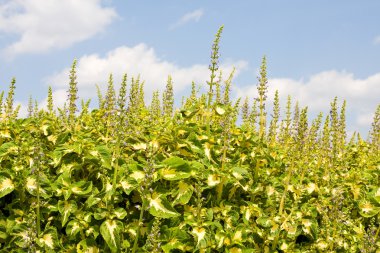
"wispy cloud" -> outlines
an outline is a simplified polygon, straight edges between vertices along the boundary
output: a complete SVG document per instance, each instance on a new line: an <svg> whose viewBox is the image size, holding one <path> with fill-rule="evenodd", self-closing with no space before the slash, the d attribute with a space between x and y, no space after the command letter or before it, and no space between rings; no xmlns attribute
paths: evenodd
<svg viewBox="0 0 380 253"><path fill-rule="evenodd" d="M13 0L11 1L0 2L0 32L19 35L19 39L8 46L3 52L8 56L12 57L19 54L30 53L39 53L48 51L59 48L66 48L76 43L86 40L103 31L117 16L114 9L102 6L102 0L89 0L83 1L69 0L65 1L57 0L42 1L38 0Z"/></svg>
<svg viewBox="0 0 380 253"><path fill-rule="evenodd" d="M380 35L376 37L375 37L373 41L375 45L376 44L380 44Z"/></svg>
<svg viewBox="0 0 380 253"><path fill-rule="evenodd" d="M191 22L198 22L200 19L204 14L204 13L203 9L197 9L197 10L187 13L181 17L178 21L170 26L169 29L172 30L184 25L185 24Z"/></svg>

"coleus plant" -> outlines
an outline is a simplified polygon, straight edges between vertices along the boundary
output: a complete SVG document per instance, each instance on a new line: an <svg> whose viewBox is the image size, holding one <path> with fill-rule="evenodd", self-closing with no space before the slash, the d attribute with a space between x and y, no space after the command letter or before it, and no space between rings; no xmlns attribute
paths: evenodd
<svg viewBox="0 0 380 253"><path fill-rule="evenodd" d="M281 120L278 93L275 100L273 116L267 130L265 105L267 88L266 57L262 61L258 89L258 96L250 109L248 100L242 106L243 125L236 124L240 108L239 101L230 101L230 90L233 72L225 82L218 73L219 41L223 27L220 27L213 44L208 92L199 95L193 82L191 95L178 110L174 110L173 81L169 76L162 103L156 91L150 106L144 105L144 83L133 77L127 94L127 76L124 75L117 98L111 74L105 96L99 92L99 108L89 111L89 101L82 103L82 109L78 114L77 103L76 61L71 68L68 107L60 108L58 115L54 112L51 87L49 88L48 111L38 110L31 102L29 118L17 119L17 108L12 108L15 85L14 79L3 104L4 91L0 96L0 252L329 252L380 252L380 203L379 106L376 112L369 140L365 141L357 134L346 143L344 103L339 113L336 98L331 104L331 113L323 122L323 114L309 123L307 108L299 108L297 103L293 113L290 96L286 108L286 117Z"/></svg>

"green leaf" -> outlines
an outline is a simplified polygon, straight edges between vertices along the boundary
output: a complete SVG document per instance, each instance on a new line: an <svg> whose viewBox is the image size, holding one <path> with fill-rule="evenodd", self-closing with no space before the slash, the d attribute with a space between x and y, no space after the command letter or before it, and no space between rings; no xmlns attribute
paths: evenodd
<svg viewBox="0 0 380 253"><path fill-rule="evenodd" d="M268 228L272 226L273 224L272 220L268 217L259 217L256 221L256 223L262 226L263 227Z"/></svg>
<svg viewBox="0 0 380 253"><path fill-rule="evenodd" d="M15 188L13 180L12 180L9 175L8 177L5 173L1 173L0 176L0 198L4 197L6 195L11 193Z"/></svg>
<svg viewBox="0 0 380 253"><path fill-rule="evenodd" d="M179 180L183 179L188 178L191 176L190 170L186 172L185 171L181 171L174 168L164 168L159 170L159 174L163 179L171 181Z"/></svg>
<svg viewBox="0 0 380 253"><path fill-rule="evenodd" d="M109 213L107 209L101 208L97 208L94 213L94 218L97 220L102 220L109 215Z"/></svg>
<svg viewBox="0 0 380 253"><path fill-rule="evenodd" d="M205 239L206 233L206 229L201 227L195 227L191 232L196 240L197 242L197 247L199 247L203 248L205 245L206 244Z"/></svg>
<svg viewBox="0 0 380 253"><path fill-rule="evenodd" d="M92 182L90 181L80 181L75 183L70 186L71 190L72 193L76 195L88 195L92 190Z"/></svg>
<svg viewBox="0 0 380 253"><path fill-rule="evenodd" d="M188 203L193 193L193 186L181 181L181 182L178 183L178 193L174 201L173 202L174 205L180 203L178 204L184 205Z"/></svg>
<svg viewBox="0 0 380 253"><path fill-rule="evenodd" d="M111 163L112 159L112 154L110 150L106 146L102 145L104 146L97 146L96 148L97 154L101 161L103 167L107 168L108 169L112 169Z"/></svg>
<svg viewBox="0 0 380 253"><path fill-rule="evenodd" d="M66 234L71 237L73 237L80 232L83 228L83 226L76 220L72 220L67 224L66 229Z"/></svg>
<svg viewBox="0 0 380 253"><path fill-rule="evenodd" d="M127 215L127 213L125 209L120 207L118 209L117 207L114 211L114 215L115 215L117 219L124 219Z"/></svg>
<svg viewBox="0 0 380 253"><path fill-rule="evenodd" d="M215 107L215 111L219 116L220 114L220 116L225 114L226 111L223 105L221 104L220 104Z"/></svg>
<svg viewBox="0 0 380 253"><path fill-rule="evenodd" d="M53 228L51 227L44 231L43 235L42 235L38 238L37 243L38 244L46 249L50 250L54 250L58 245L58 239L57 232L56 228Z"/></svg>
<svg viewBox="0 0 380 253"><path fill-rule="evenodd" d="M178 180L186 178L189 178L191 175L191 170L189 165L186 161L179 157L174 156L166 159L161 163L166 167L159 169L159 174L163 179L172 181L174 180Z"/></svg>
<svg viewBox="0 0 380 253"><path fill-rule="evenodd" d="M380 204L380 187L378 188L373 190L372 194L371 194L373 198L377 203L378 204Z"/></svg>
<svg viewBox="0 0 380 253"><path fill-rule="evenodd" d="M34 196L37 196L37 180L36 176L29 176L26 178L26 182L25 187L28 193ZM48 187L47 185L42 183L40 180L39 192L40 196L46 199L50 197L50 196L46 190Z"/></svg>
<svg viewBox="0 0 380 253"><path fill-rule="evenodd" d="M90 207L95 205L101 201L101 198L96 196L97 195L91 194L93 195L90 195L87 199L85 203L87 207Z"/></svg>
<svg viewBox="0 0 380 253"><path fill-rule="evenodd" d="M145 143L135 143L137 144L133 144L132 147L133 149L137 151L140 150L146 150L147 146L147 144Z"/></svg>
<svg viewBox="0 0 380 253"><path fill-rule="evenodd" d="M100 228L100 232L103 238L106 242L108 246L111 250L113 252L119 252L120 250L120 233L123 229L123 225L121 221L115 220L110 220L108 219L101 224Z"/></svg>
<svg viewBox="0 0 380 253"><path fill-rule="evenodd" d="M119 182L124 192L128 195L135 189L139 186L138 182L135 179L131 178L127 178L123 177Z"/></svg>
<svg viewBox="0 0 380 253"><path fill-rule="evenodd" d="M169 158L168 158L163 161L162 163L168 167L173 168L181 167L182 166L186 166L187 164L187 162L181 158L179 157L174 156Z"/></svg>
<svg viewBox="0 0 380 253"><path fill-rule="evenodd" d="M180 214L176 212L176 211L170 204L167 199L163 196L155 192L151 195L153 196L148 197L149 207L149 211L153 216L163 218L170 218L179 216Z"/></svg>
<svg viewBox="0 0 380 253"><path fill-rule="evenodd" d="M11 134L9 130L1 130L0 133L0 137L3 139L10 139L12 138Z"/></svg>
<svg viewBox="0 0 380 253"><path fill-rule="evenodd" d="M220 175L216 174L212 174L208 176L207 182L208 186L213 187L217 185L221 182L221 178Z"/></svg>
<svg viewBox="0 0 380 253"><path fill-rule="evenodd" d="M62 226L64 226L67 222L70 216L70 214L74 213L77 209L77 205L75 201L71 200L72 201L65 201L59 200L58 203L58 211L63 215L62 220Z"/></svg>
<svg viewBox="0 0 380 253"><path fill-rule="evenodd" d="M8 142L3 144L0 146L0 157L6 156L6 155L10 154L14 154L14 155L18 153L18 146L14 143L12 142Z"/></svg>
<svg viewBox="0 0 380 253"><path fill-rule="evenodd" d="M375 206L370 202L366 200L359 202L359 212L361 216L368 218L372 217L376 215L380 212L380 207Z"/></svg>
<svg viewBox="0 0 380 253"><path fill-rule="evenodd" d="M96 242L92 239L91 238L87 238L87 239L80 241L77 245L76 249L78 253L99 253L100 251L100 249L96 246Z"/></svg>
<svg viewBox="0 0 380 253"><path fill-rule="evenodd" d="M190 119L200 110L181 110L180 112L182 117L187 118L185 119Z"/></svg>

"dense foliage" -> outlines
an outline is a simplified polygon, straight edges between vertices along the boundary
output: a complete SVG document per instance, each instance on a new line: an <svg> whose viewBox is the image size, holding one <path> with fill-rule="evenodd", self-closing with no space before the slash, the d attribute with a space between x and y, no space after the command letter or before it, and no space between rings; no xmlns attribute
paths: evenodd
<svg viewBox="0 0 380 253"><path fill-rule="evenodd" d="M251 107L248 98L242 103L230 100L230 90L233 73L224 82L219 74L218 55L221 28L218 32L212 48L208 93L199 94L193 82L191 95L184 100L180 109L174 110L173 81L170 76L161 101L158 91L154 93L150 106L144 104L144 83L138 79L124 77L116 94L111 74L106 95L98 91L99 109L89 110L90 101L82 101L82 110L77 109L76 61L70 73L67 105L55 112L50 87L47 110L41 110L30 100L28 118L17 118L18 109L13 106L15 79L11 85L4 101L4 91L0 97L0 252L275 252L380 252L380 154L380 106L378 106L368 140L364 140L357 134L348 139L345 128L345 101L340 109L336 98L332 103L330 114L325 117L321 114L310 122L306 108L299 108L289 97L284 117L280 117L279 93L275 96L273 113L268 118L265 107L267 88L266 61L263 57L258 84L258 96ZM243 124L235 123L240 116Z"/></svg>

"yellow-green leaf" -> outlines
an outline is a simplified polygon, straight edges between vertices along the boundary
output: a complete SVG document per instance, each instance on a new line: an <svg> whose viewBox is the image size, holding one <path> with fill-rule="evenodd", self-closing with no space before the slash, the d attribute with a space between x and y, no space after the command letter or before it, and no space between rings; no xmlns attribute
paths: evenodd
<svg viewBox="0 0 380 253"><path fill-rule="evenodd" d="M11 178L6 176L0 175L0 198L1 198L10 193L14 190L14 184Z"/></svg>
<svg viewBox="0 0 380 253"><path fill-rule="evenodd" d="M174 205L180 203L178 204L184 205L188 203L193 193L193 186L181 181L181 182L178 183L178 193L173 203Z"/></svg>
<svg viewBox="0 0 380 253"><path fill-rule="evenodd" d="M170 204L167 199L163 196L154 192L152 196L148 197L149 207L149 211L153 216L163 218L170 218L179 216L180 214L176 212L176 211Z"/></svg>
<svg viewBox="0 0 380 253"><path fill-rule="evenodd" d="M83 229L83 227L79 222L75 220L71 220L70 223L69 221L66 227L66 234L69 236L74 236L78 233Z"/></svg>
<svg viewBox="0 0 380 253"><path fill-rule="evenodd" d="M208 176L207 182L208 186L212 187L218 185L221 181L220 176L216 174L212 174Z"/></svg>
<svg viewBox="0 0 380 253"><path fill-rule="evenodd" d="M103 238L106 242L112 253L113 252L119 252L120 250L120 231L122 231L123 226L122 222L121 222L117 220L110 220L108 219L101 224L100 228L100 232Z"/></svg>
<svg viewBox="0 0 380 253"><path fill-rule="evenodd" d="M37 243L42 247L49 250L54 250L58 244L57 233L56 229L54 228L49 228L37 239Z"/></svg>
<svg viewBox="0 0 380 253"><path fill-rule="evenodd" d="M225 114L226 110L225 112L225 109L220 106L216 106L215 109L215 110L218 115L222 115Z"/></svg>
<svg viewBox="0 0 380 253"><path fill-rule="evenodd" d="M61 214L63 216L61 222L63 227L66 224L70 216L70 214L74 213L77 209L77 205L75 201L71 200L72 201L65 201L59 200L58 203L58 210Z"/></svg>
<svg viewBox="0 0 380 253"><path fill-rule="evenodd" d="M90 181L80 181L75 183L70 186L71 190L72 193L76 195L86 195L91 193L92 189L92 182Z"/></svg>
<svg viewBox="0 0 380 253"><path fill-rule="evenodd" d="M359 202L359 212L362 216L367 218L372 217L376 215L380 212L380 207L375 206L370 202L366 200Z"/></svg>

